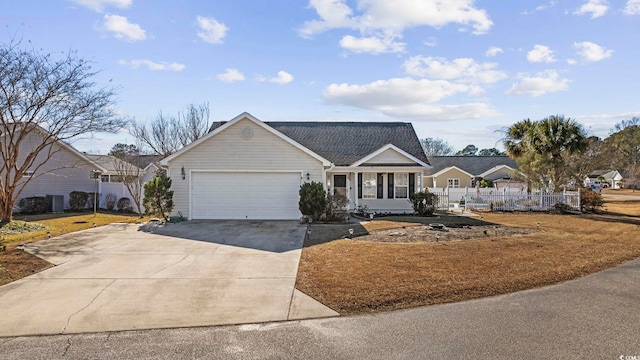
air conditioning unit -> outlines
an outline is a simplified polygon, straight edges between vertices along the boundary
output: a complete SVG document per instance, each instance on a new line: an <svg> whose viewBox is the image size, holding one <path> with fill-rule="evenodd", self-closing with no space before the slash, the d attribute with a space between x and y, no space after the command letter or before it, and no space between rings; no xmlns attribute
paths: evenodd
<svg viewBox="0 0 640 360"><path fill-rule="evenodd" d="M62 195L45 195L48 200L49 204L48 211L51 213L56 213L63 212L64 210L64 196Z"/></svg>

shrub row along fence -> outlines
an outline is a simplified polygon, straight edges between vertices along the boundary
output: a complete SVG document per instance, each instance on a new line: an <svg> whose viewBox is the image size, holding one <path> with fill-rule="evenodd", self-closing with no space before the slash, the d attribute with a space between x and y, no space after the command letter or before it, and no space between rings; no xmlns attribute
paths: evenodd
<svg viewBox="0 0 640 360"><path fill-rule="evenodd" d="M461 196L457 193L454 194L448 191L431 191L438 196L438 208L441 210L448 210L452 208L457 208L467 210L512 211L548 211L556 209L559 204L563 204L568 207L574 210L580 210L580 192L575 192L567 191L560 193L531 193L520 191L514 191L490 189L480 189L480 192L475 189L462 189L466 190Z"/></svg>

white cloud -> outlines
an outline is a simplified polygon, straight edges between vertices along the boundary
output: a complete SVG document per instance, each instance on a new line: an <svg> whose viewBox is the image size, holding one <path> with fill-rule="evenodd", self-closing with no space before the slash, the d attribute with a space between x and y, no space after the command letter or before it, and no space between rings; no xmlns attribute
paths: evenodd
<svg viewBox="0 0 640 360"><path fill-rule="evenodd" d="M579 56L580 56L586 61L591 62L595 62L603 60L612 56L614 50L608 50L595 43L586 41L588 42L582 42L574 43L573 46L576 50Z"/></svg>
<svg viewBox="0 0 640 360"><path fill-rule="evenodd" d="M441 100L462 93L472 94L477 87L471 85L459 84L443 80L436 80L405 78L394 78L386 80L379 80L365 85L335 84L330 85L323 91L323 97L327 103L345 105L370 110L378 111L387 116L397 118L431 121L456 120L485 117L497 116L498 112L486 104L480 103L456 104L436 104Z"/></svg>
<svg viewBox="0 0 640 360"><path fill-rule="evenodd" d="M433 47L437 45L437 39L434 37L429 37L423 44L430 47Z"/></svg>
<svg viewBox="0 0 640 360"><path fill-rule="evenodd" d="M108 6L112 6L123 9L128 8L132 4L132 0L70 0L73 2L80 5L90 9L94 11L101 12Z"/></svg>
<svg viewBox="0 0 640 360"><path fill-rule="evenodd" d="M200 29L197 34L200 39L208 43L215 44L221 44L229 29L225 24L219 22L213 18L207 17L197 16L197 22Z"/></svg>
<svg viewBox="0 0 640 360"><path fill-rule="evenodd" d="M392 53L403 52L406 44L405 43L395 42L393 38L363 37L359 38L349 35L343 37L339 43L341 47L356 53Z"/></svg>
<svg viewBox="0 0 640 360"><path fill-rule="evenodd" d="M352 11L344 0L309 0L309 7L314 8L321 20L314 20L306 22L304 24L299 30L299 34L304 37L311 37L316 34L334 28L345 28L356 27L357 21L351 19Z"/></svg>
<svg viewBox="0 0 640 360"><path fill-rule="evenodd" d="M515 83L506 93L506 95L524 95L536 97L546 93L567 90L569 86L569 80L565 78L561 78L557 71L553 70L548 70L543 72L539 73L532 77L524 75L519 75L519 82Z"/></svg>
<svg viewBox="0 0 640 360"><path fill-rule="evenodd" d="M393 78L388 80L379 80L365 85L333 84L329 85L325 90L323 94L324 98L327 102L332 103L355 106L365 108L376 108L380 106L387 106L391 105L402 106L427 102L432 103L453 95L470 91L470 86L440 80L436 80L405 78Z"/></svg>
<svg viewBox="0 0 640 360"><path fill-rule="evenodd" d="M547 9L555 7L557 4L557 0L552 0L547 3L539 5L532 11L525 11L521 13L525 15L530 15L535 13L538 12L543 11Z"/></svg>
<svg viewBox="0 0 640 360"><path fill-rule="evenodd" d="M117 62L121 65L130 66L128 67L137 68L143 66L152 71L182 71L187 66L175 62L171 63L164 62L158 63L148 59L135 59L130 61L124 60L120 60Z"/></svg>
<svg viewBox="0 0 640 360"><path fill-rule="evenodd" d="M216 76L218 80L230 83L245 80L245 76L241 72L234 68L227 68L224 73L219 74Z"/></svg>
<svg viewBox="0 0 640 360"><path fill-rule="evenodd" d="M624 9L624 13L628 15L640 15L640 0L628 0Z"/></svg>
<svg viewBox="0 0 640 360"><path fill-rule="evenodd" d="M283 85L291 82L295 79L292 75L285 71L279 71L276 77L270 78L265 77L261 75L256 76L255 80L259 82L264 82L266 81L276 83Z"/></svg>
<svg viewBox="0 0 640 360"><path fill-rule="evenodd" d="M497 64L493 63L478 63L474 60L470 58L460 58L450 61L440 58L416 56L408 59L403 65L406 73L413 76L427 77L432 79L451 80L458 80L469 83L483 83L485 84L494 83L507 77L506 73L496 70Z"/></svg>
<svg viewBox="0 0 640 360"><path fill-rule="evenodd" d="M127 18L122 16L117 15L113 15L105 14L104 17L104 29L108 31L113 33L116 38L125 40L130 41L138 41L145 40L147 36L144 30L138 24L130 23Z"/></svg>
<svg viewBox="0 0 640 360"><path fill-rule="evenodd" d="M386 115L395 118L409 119L419 121L451 121L484 118L500 116L502 114L489 105L484 103L467 103L456 105L439 105L417 104L407 106L395 107L383 107L379 110Z"/></svg>
<svg viewBox="0 0 640 360"><path fill-rule="evenodd" d="M535 45L533 49L527 53L527 58L529 62L536 63L542 62L547 63L555 62L556 61L553 55L553 51L549 47L541 45Z"/></svg>
<svg viewBox="0 0 640 360"><path fill-rule="evenodd" d="M557 1L555 0L553 0L548 3L537 6L535 10L538 11L546 10L546 9L554 7L557 5Z"/></svg>
<svg viewBox="0 0 640 360"><path fill-rule="evenodd" d="M491 47L485 52L485 56L488 57L492 57L496 56L501 53L503 53L503 51L501 48L497 47Z"/></svg>
<svg viewBox="0 0 640 360"><path fill-rule="evenodd" d="M640 117L640 112L624 112L626 113L610 114L606 113L594 114L584 114L575 116L575 119L582 123L588 131L602 138L606 138L610 133L616 124L623 120L627 120L636 117Z"/></svg>
<svg viewBox="0 0 640 360"><path fill-rule="evenodd" d="M600 17L605 15L609 8L609 3L605 0L589 0L573 13L579 15L585 15L590 14L592 19Z"/></svg>
<svg viewBox="0 0 640 360"><path fill-rule="evenodd" d="M457 0L453 1L429 0L358 0L355 8L360 12L354 15L354 10L348 6L346 0L310 0L309 7L315 9L319 19L305 22L298 30L300 36L308 38L325 31L338 28L355 30L361 34L359 38L351 35L343 37L341 45L347 49L362 52L397 52L405 45L394 41L401 38L404 30L412 27L427 26L438 28L451 24L458 24L471 29L474 34L482 34L488 32L493 24L485 10L474 7L474 0Z"/></svg>

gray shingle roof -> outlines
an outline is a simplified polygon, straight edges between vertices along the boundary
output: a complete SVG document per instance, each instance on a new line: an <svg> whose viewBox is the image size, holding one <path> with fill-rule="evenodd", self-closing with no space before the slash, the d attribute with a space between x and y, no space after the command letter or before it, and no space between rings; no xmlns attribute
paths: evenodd
<svg viewBox="0 0 640 360"><path fill-rule="evenodd" d="M433 156L429 158L430 163L433 167L430 172L434 174L448 167L455 166L473 175L479 175L496 166L505 165L515 169L519 169L514 159L507 156Z"/></svg>
<svg viewBox="0 0 640 360"><path fill-rule="evenodd" d="M111 173L122 172L136 172L139 171L135 169L135 165L128 164L122 160L110 155L97 155L87 154L86 156L97 164L98 164Z"/></svg>
<svg viewBox="0 0 640 360"><path fill-rule="evenodd" d="M164 157L163 155L159 155L151 154L153 155L145 154L144 154L139 156L137 160L139 162L138 166L143 169L147 167L150 163L156 163L163 159Z"/></svg>
<svg viewBox="0 0 640 360"><path fill-rule="evenodd" d="M350 165L388 144L392 144L425 163L429 163L411 123L391 122L264 122L269 126L338 166L345 165ZM212 124L210 131L222 125L226 122L217 122Z"/></svg>

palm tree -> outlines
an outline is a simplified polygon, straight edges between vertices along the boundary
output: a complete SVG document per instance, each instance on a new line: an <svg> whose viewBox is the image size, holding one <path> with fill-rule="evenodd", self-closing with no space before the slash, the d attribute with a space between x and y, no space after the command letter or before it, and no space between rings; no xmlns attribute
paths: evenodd
<svg viewBox="0 0 640 360"><path fill-rule="evenodd" d="M534 136L535 123L528 119L526 119L514 124L504 131L506 136L503 140L507 155L513 158L520 158L530 147Z"/></svg>
<svg viewBox="0 0 640 360"><path fill-rule="evenodd" d="M507 154L516 160L521 168L531 177L533 181L553 191L570 180L575 176L568 171L567 156L579 153L587 147L587 137L584 128L574 120L560 115L554 115L538 121L532 121L528 119L518 122L505 130L505 137L503 141Z"/></svg>

